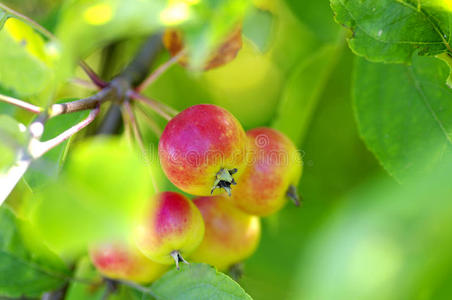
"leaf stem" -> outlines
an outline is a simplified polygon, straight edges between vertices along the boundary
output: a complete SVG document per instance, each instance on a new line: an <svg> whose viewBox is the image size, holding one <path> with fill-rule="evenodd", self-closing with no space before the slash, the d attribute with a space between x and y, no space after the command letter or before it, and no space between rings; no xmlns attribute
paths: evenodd
<svg viewBox="0 0 452 300"><path fill-rule="evenodd" d="M38 106L33 105L29 103L12 97L0 94L0 102L8 103L36 114L38 114L44 111L44 109Z"/></svg>
<svg viewBox="0 0 452 300"><path fill-rule="evenodd" d="M144 80L136 89L137 92L141 92L145 89L157 79L166 71L179 60L179 58L183 56L186 52L185 50L181 50L180 52L161 65Z"/></svg>

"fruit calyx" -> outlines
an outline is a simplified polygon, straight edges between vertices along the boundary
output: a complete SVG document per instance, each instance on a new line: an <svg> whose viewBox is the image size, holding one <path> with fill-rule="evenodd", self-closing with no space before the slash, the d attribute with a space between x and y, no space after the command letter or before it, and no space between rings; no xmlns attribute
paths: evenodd
<svg viewBox="0 0 452 300"><path fill-rule="evenodd" d="M231 185L236 185L236 183L232 175L236 173L238 171L237 168L232 169L228 169L222 168L216 173L215 177L215 181L213 186L211 190L211 194L213 193L215 189L219 189L223 188L228 194L230 197L231 195Z"/></svg>
<svg viewBox="0 0 452 300"><path fill-rule="evenodd" d="M175 261L177 270L179 270L180 269L179 262L182 262L186 264L189 264L182 256L178 250L175 250L171 252L170 255Z"/></svg>
<svg viewBox="0 0 452 300"><path fill-rule="evenodd" d="M286 193L287 197L289 197L295 205L295 206L299 207L301 204L301 200L298 194L297 189L294 185L290 185Z"/></svg>

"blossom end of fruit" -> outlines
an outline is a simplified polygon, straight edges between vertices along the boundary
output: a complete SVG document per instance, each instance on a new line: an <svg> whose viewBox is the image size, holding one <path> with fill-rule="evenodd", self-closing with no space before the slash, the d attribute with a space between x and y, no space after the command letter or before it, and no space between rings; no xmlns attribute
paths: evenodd
<svg viewBox="0 0 452 300"><path fill-rule="evenodd" d="M170 255L174 260L176 264L176 269L179 270L180 270L180 268L179 263L182 262L186 264L189 264L189 262L184 259L178 250L175 250L171 252Z"/></svg>
<svg viewBox="0 0 452 300"><path fill-rule="evenodd" d="M214 190L217 189L224 189L227 193L230 197L231 195L231 185L236 185L236 181L234 179L232 175L236 173L237 173L238 169L237 168L229 169L221 168L217 173L215 176L215 181L213 186L211 190L211 194L213 194Z"/></svg>

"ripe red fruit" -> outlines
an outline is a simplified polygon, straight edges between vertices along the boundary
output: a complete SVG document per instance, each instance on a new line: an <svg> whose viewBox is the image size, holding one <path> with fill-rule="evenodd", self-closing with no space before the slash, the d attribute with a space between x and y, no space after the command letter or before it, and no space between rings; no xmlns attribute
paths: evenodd
<svg viewBox="0 0 452 300"><path fill-rule="evenodd" d="M242 46L241 27L236 27L216 49L212 51L203 68L205 70L207 70L221 66L233 60ZM165 31L163 38L163 43L170 53L171 57L177 55L184 47L184 43L182 34L179 30L169 29ZM180 57L178 61L182 66L186 67L189 63L188 55L185 54Z"/></svg>
<svg viewBox="0 0 452 300"><path fill-rule="evenodd" d="M204 223L201 214L194 204L187 198L179 193L171 192L164 192L156 195L153 200L144 216L143 220L136 229L135 241L141 252L154 261L163 264L171 264L175 261L177 266L180 261L185 261L182 257L187 257L198 247L202 240L204 235Z"/></svg>
<svg viewBox="0 0 452 300"><path fill-rule="evenodd" d="M227 268L236 263L240 262L250 256L255 250L258 244L260 237L260 221L258 217L245 214L234 206L229 199L223 196L215 196L211 197L199 197L192 200L201 212L205 223L205 235L201 244L191 256L191 261L208 263L214 266L221 271L227 270Z"/></svg>
<svg viewBox="0 0 452 300"><path fill-rule="evenodd" d="M302 170L301 157L292 141L280 132L270 128L258 128L246 132L250 143L249 163L245 169L234 191L232 198L235 205L247 213L255 215L264 216L270 215L280 209L285 203L288 197L293 198L297 204L298 198L295 187L301 176Z"/></svg>
<svg viewBox="0 0 452 300"><path fill-rule="evenodd" d="M242 172L246 164L248 143L246 135L238 120L230 113L224 109L214 105L200 104L188 108L180 113L168 122L159 142L159 156L162 168L170 181L180 189L193 195L206 196L223 188L230 194L231 185L236 184L232 175L236 172Z"/></svg>
<svg viewBox="0 0 452 300"><path fill-rule="evenodd" d="M108 277L114 279L121 279L134 281L140 283L149 283L159 278L165 271L169 267L154 262L147 258L133 246L120 243L108 243L93 247L89 251L93 263L99 272Z"/></svg>

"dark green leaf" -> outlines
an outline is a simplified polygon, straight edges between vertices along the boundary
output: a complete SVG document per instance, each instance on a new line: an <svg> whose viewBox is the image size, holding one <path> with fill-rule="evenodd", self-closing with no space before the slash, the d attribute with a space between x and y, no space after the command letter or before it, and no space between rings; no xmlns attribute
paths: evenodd
<svg viewBox="0 0 452 300"><path fill-rule="evenodd" d="M158 299L167 300L204 300L215 299L219 300L246 299L250 300L251 298L236 282L224 274L217 271L212 267L205 264L192 264L182 266L180 270L174 269L168 272L160 279L152 285L152 291L156 294Z"/></svg>
<svg viewBox="0 0 452 300"><path fill-rule="evenodd" d="M50 252L38 241L31 239L32 235L28 224L16 218L13 212L5 204L0 209L0 296L18 297L21 296L37 297L46 291L56 289L62 285L67 279L67 270L63 263Z"/></svg>
<svg viewBox="0 0 452 300"><path fill-rule="evenodd" d="M353 35L349 40L349 45L354 52L373 61L382 62L399 62L409 63L413 54L417 52L421 55L432 55L447 52L452 53L450 38L450 8L446 7L445 1L435 0L431 1L389 0L376 1L372 0L331 0L331 5L335 13L336 21L352 30Z"/></svg>
<svg viewBox="0 0 452 300"><path fill-rule="evenodd" d="M450 69L444 62L436 58L414 56L412 66L371 63L358 58L354 78L354 98L356 115L361 135L369 148L373 152L388 171L397 178L402 180L413 172L422 172L430 169L436 164L441 163L443 156L452 151L452 91L446 84Z"/></svg>

